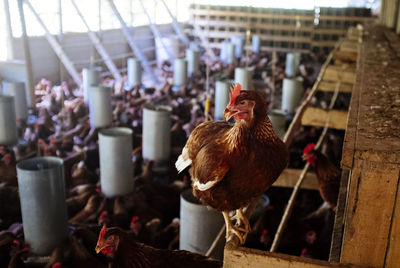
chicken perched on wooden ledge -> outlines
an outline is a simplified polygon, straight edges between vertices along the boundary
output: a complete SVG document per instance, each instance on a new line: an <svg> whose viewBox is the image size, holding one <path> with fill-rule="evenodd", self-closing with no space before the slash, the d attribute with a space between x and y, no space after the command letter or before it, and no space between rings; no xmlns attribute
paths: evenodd
<svg viewBox="0 0 400 268"><path fill-rule="evenodd" d="M317 150L315 150L315 144L311 143L306 146L303 152L302 158L307 161L310 165L314 166L317 177L319 191L322 198L333 210L335 210L339 193L340 181L341 172L334 164L329 161L327 157Z"/></svg>
<svg viewBox="0 0 400 268"><path fill-rule="evenodd" d="M267 115L267 105L262 95L254 91L241 91L241 84L231 87L230 102L223 113L227 121L209 122L204 122L194 129L176 163L176 167L179 172L183 171L186 167L191 166L190 171L194 195L204 204L222 212L226 223L226 234L227 240L232 233L239 238L240 243L244 244L250 228L248 220L243 213L243 209L256 199L270 187L279 176L288 163L288 151L286 146L276 135L273 130L272 125ZM233 117L237 120L234 124L226 122ZM236 214L230 218L228 213L235 210ZM233 226L232 220L237 220Z"/></svg>

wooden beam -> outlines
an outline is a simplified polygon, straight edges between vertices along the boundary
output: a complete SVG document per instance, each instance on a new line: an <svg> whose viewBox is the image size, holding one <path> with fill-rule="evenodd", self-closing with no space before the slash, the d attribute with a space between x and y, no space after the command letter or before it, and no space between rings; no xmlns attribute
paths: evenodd
<svg viewBox="0 0 400 268"><path fill-rule="evenodd" d="M301 122L302 125L324 127L328 116L330 117L329 128L344 130L346 129L348 112L346 111L336 110L326 111L323 109L312 107L308 107L304 113Z"/></svg>
<svg viewBox="0 0 400 268"><path fill-rule="evenodd" d="M321 81L321 83L319 84L317 89L318 91L333 92L335 91L336 83L337 82L329 81ZM343 83L341 83L339 90L339 92L348 93L352 92L353 86L353 84Z"/></svg>
<svg viewBox="0 0 400 268"><path fill-rule="evenodd" d="M391 226L389 241L389 247L386 258L385 267L389 268L393 268L398 267L400 258L400 219L400 188L398 187L397 191L397 195L394 212L393 218Z"/></svg>
<svg viewBox="0 0 400 268"><path fill-rule="evenodd" d="M336 51L336 53L334 55L334 60L339 60L343 62L348 62L352 63L356 62L357 58L357 52L350 51L346 51L338 50L340 51Z"/></svg>
<svg viewBox="0 0 400 268"><path fill-rule="evenodd" d="M342 67L338 66L330 65L326 70L323 77L323 80L328 81L332 81L336 82L340 80L341 82L353 84L355 83L356 74L354 69L349 67L343 66Z"/></svg>
<svg viewBox="0 0 400 268"><path fill-rule="evenodd" d="M293 188L295 185L302 171L301 169L288 169L288 168L283 171L279 177L272 186L278 187L282 187ZM301 187L301 189L315 190L318 190L318 185L317 178L315 172L308 172Z"/></svg>
<svg viewBox="0 0 400 268"><path fill-rule="evenodd" d="M355 265L350 264L336 263L332 263L325 261L301 257L258 250L241 247L233 249L234 248L225 247L224 256L224 268L239 268L243 267L262 268L266 267L281 268L316 268L327 267L331 268L336 267L360 267Z"/></svg>
<svg viewBox="0 0 400 268"><path fill-rule="evenodd" d="M394 164L355 159L349 185L348 200L345 215L346 220L344 232L341 258L341 262L348 262L364 266L379 267L383 267L384 265L387 248L390 227L397 190L399 175L399 165Z"/></svg>

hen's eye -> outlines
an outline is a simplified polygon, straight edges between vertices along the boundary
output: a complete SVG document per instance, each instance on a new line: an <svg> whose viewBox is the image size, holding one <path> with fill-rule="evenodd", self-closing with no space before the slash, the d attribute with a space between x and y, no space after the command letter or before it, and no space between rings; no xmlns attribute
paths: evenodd
<svg viewBox="0 0 400 268"><path fill-rule="evenodd" d="M245 103L245 101L240 101L240 103L238 104L244 105Z"/></svg>

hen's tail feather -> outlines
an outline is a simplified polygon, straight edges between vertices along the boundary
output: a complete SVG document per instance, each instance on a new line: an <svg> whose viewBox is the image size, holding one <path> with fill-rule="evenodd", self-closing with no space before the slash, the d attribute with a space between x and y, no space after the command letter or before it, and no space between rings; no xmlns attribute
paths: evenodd
<svg viewBox="0 0 400 268"><path fill-rule="evenodd" d="M176 167L178 171L178 173L182 172L184 169L191 165L192 161L189 157L188 155L188 151L186 147L184 147L182 153L178 158L178 159L175 164Z"/></svg>

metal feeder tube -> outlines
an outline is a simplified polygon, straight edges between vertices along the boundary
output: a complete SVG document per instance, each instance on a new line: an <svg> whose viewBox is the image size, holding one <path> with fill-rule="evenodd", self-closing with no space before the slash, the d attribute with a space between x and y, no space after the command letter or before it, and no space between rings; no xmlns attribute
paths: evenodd
<svg viewBox="0 0 400 268"><path fill-rule="evenodd" d="M125 195L133 191L133 175L132 152L133 149L132 138L133 131L128 128L112 128L100 130L98 135L99 139L100 174L102 192L105 196L110 197Z"/></svg>
<svg viewBox="0 0 400 268"><path fill-rule="evenodd" d="M287 77L294 77L298 75L299 71L300 57L300 53L287 53L286 58L286 62L285 73Z"/></svg>
<svg viewBox="0 0 400 268"><path fill-rule="evenodd" d="M283 80L282 93L282 110L287 113L294 113L295 109L298 105L303 95L303 82L302 78L286 78Z"/></svg>
<svg viewBox="0 0 400 268"><path fill-rule="evenodd" d="M216 81L215 98L214 121L215 120L216 121L225 119L224 118L224 111L226 107L229 102L229 83L222 81Z"/></svg>
<svg viewBox="0 0 400 268"><path fill-rule="evenodd" d="M247 68L242 68L237 67L235 70L234 77L235 83L239 83L242 85L242 89L245 90L251 90L253 89L252 80L253 71L251 69Z"/></svg>
<svg viewBox="0 0 400 268"><path fill-rule="evenodd" d="M128 58L127 65L128 87L129 86L130 88L135 86L137 84L141 85L142 81L142 72L141 63L139 59L135 58Z"/></svg>
<svg viewBox="0 0 400 268"><path fill-rule="evenodd" d="M286 121L286 117L284 112L280 110L271 110L268 112L268 116L271 122L275 133L278 137L282 139L284 137L285 133Z"/></svg>
<svg viewBox="0 0 400 268"><path fill-rule="evenodd" d="M56 157L38 157L21 161L17 165L18 186L19 190L24 234L25 240L30 246L32 252L39 255L49 255L55 248L63 243L67 239L68 233L67 210L66 206L64 172L63 159Z"/></svg>
<svg viewBox="0 0 400 268"><path fill-rule="evenodd" d="M11 82L3 81L2 85L3 87L3 93L14 97L15 107L16 117L20 119L27 119L28 115L27 108L27 100L26 96L25 83L23 82Z"/></svg>
<svg viewBox="0 0 400 268"><path fill-rule="evenodd" d="M112 117L111 94L111 88L104 86L97 86L91 85L89 89L90 91L89 108L90 122L91 126L98 128L99 127L104 127L109 126L112 122Z"/></svg>
<svg viewBox="0 0 400 268"><path fill-rule="evenodd" d="M100 76L100 70L97 68L83 68L82 72L83 80L83 93L84 101L86 104L89 103L90 95L90 91L89 87L92 85L100 85L101 81Z"/></svg>
<svg viewBox="0 0 400 268"><path fill-rule="evenodd" d="M5 95L0 95L0 145L16 145L18 138L16 120L16 113L15 108L14 97Z"/></svg>
<svg viewBox="0 0 400 268"><path fill-rule="evenodd" d="M176 58L174 61L174 65L173 84L175 86L182 86L186 84L187 80L187 60L183 58Z"/></svg>
<svg viewBox="0 0 400 268"><path fill-rule="evenodd" d="M260 36L256 35L253 35L252 38L252 50L253 52L258 54L260 51Z"/></svg>
<svg viewBox="0 0 400 268"><path fill-rule="evenodd" d="M200 53L198 51L191 49L186 49L186 53L187 67L187 75L191 75L199 70Z"/></svg>

